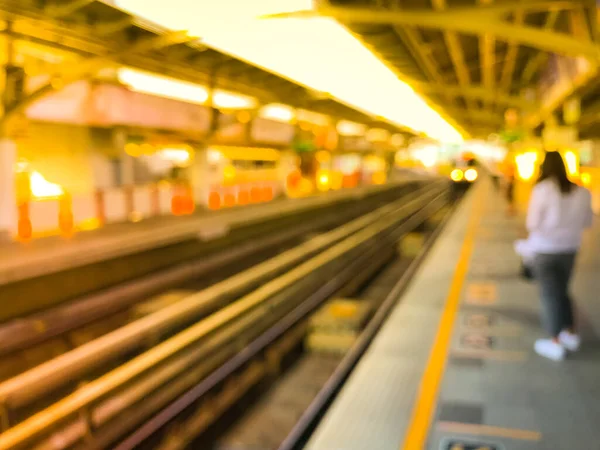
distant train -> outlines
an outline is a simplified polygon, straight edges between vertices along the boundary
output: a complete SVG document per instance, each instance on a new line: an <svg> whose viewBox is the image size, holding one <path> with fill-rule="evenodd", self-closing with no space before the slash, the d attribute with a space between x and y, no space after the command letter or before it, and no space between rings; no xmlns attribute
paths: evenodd
<svg viewBox="0 0 600 450"><path fill-rule="evenodd" d="M474 158L468 157L464 158L462 157L454 160L452 170L450 174L450 177L453 182L459 184L472 184L478 179L479 175L477 162Z"/></svg>

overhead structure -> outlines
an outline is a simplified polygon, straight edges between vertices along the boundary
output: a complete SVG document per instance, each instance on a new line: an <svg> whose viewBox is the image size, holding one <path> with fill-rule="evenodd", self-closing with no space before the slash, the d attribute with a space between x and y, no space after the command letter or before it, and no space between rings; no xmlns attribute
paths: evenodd
<svg viewBox="0 0 600 450"><path fill-rule="evenodd" d="M135 14L162 25L171 30L184 29L201 36L204 44L252 63L315 91L330 96L338 101L371 115L379 116L392 123L442 141L461 141L465 132L447 115L441 114L414 91L413 87L401 80L379 59L341 24L334 20L309 20L263 19L269 15L292 12L313 7L313 0L223 0L216 2L209 0L172 0L166 9L162 3L139 0L113 0L120 6Z"/></svg>
<svg viewBox="0 0 600 450"><path fill-rule="evenodd" d="M207 47L198 37L181 30L169 30L119 9L112 1L84 0L0 0L0 40L6 51L8 67L21 68L26 79L36 81L31 83L25 82L26 89L13 101L9 101L6 113L11 116L22 111L35 100L72 82L112 72L116 74L119 68L130 68L204 86L226 97L226 92L235 92L256 100L260 104L280 103L343 119L355 121L369 126L386 128L393 132L411 133L374 115L362 113L333 99L327 94L319 93L239 59ZM124 79L122 71L120 76L115 76L116 81Z"/></svg>
<svg viewBox="0 0 600 450"><path fill-rule="evenodd" d="M593 88L600 59L600 47L598 43L597 6L595 1L583 0L416 0L321 0L315 8L276 16L296 20L333 19L347 26L402 79L453 117L473 135L483 135L502 128L506 110L514 108L521 112L524 127L534 128L542 122L570 96L589 94ZM596 123L596 114L586 114L587 104L584 98L582 125L589 122ZM564 83L559 92L548 92L559 83ZM573 77L567 81L559 79L567 75ZM594 111L600 110L600 104L596 104Z"/></svg>

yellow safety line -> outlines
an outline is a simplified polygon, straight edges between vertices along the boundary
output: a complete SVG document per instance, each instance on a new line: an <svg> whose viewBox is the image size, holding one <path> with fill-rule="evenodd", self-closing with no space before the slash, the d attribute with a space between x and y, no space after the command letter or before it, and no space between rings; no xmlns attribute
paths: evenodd
<svg viewBox="0 0 600 450"><path fill-rule="evenodd" d="M460 298L465 279L468 272L469 264L475 241L476 231L482 215L484 194L487 190L487 185L483 185L478 191L467 227L466 235L463 243L438 330L421 383L417 399L413 408L411 420L403 443L400 448L404 450L424 450L445 367L455 321L460 305Z"/></svg>
<svg viewBox="0 0 600 450"><path fill-rule="evenodd" d="M542 436L540 432L528 430L496 427L493 426L442 421L437 424L437 429L448 433L457 434L462 434L480 436L488 436L506 438L517 440L536 441L541 440Z"/></svg>

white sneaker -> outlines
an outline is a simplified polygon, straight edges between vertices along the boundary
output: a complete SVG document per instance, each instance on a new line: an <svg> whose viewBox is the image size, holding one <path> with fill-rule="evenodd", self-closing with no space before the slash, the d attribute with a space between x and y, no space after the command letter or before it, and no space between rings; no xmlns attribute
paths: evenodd
<svg viewBox="0 0 600 450"><path fill-rule="evenodd" d="M566 355L566 350L561 344L557 343L550 339L540 339L535 342L534 348L537 354L544 357L557 361L563 360Z"/></svg>
<svg viewBox="0 0 600 450"><path fill-rule="evenodd" d="M562 331L559 336L559 340L562 346L563 346L568 350L574 352L578 350L581 344L581 338L576 334L571 333L566 331Z"/></svg>

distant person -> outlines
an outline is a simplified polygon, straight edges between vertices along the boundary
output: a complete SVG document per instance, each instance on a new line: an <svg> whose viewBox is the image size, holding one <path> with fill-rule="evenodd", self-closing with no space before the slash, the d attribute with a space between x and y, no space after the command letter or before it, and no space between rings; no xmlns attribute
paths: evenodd
<svg viewBox="0 0 600 450"><path fill-rule="evenodd" d="M513 215L515 212L514 198L515 184L515 170L512 164L508 166L508 169L506 175L506 200L508 205L507 212L509 215Z"/></svg>
<svg viewBox="0 0 600 450"><path fill-rule="evenodd" d="M573 183L568 178L564 162L558 152L548 152L541 167L541 175L533 191L527 214L526 224L529 235L526 243L527 251L530 252L533 274L540 288L543 323L549 336L549 339L538 339L535 344L535 350L539 355L555 360L563 360L567 351L577 351L580 345L580 340L574 320L572 298L569 292L569 284L584 230L592 225L593 214L591 206L591 195L588 190Z"/></svg>

